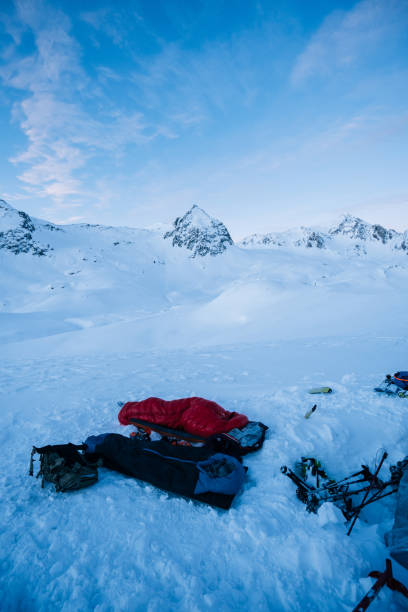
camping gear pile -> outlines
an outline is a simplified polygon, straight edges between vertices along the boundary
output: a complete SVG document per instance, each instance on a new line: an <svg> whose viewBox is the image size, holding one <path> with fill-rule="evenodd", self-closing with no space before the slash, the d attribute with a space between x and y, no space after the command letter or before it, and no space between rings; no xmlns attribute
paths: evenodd
<svg viewBox="0 0 408 612"><path fill-rule="evenodd" d="M129 438L119 434L109 433L88 437L82 445L64 444L32 448L29 474L33 475L33 461L36 454L40 455L40 468L37 475L44 482L51 482L58 492L74 491L94 484L98 479L98 466L105 467L152 484L160 489L227 510L244 483L247 468L242 465L242 456L262 448L268 427L262 423L250 420L245 415L227 411L214 402L196 396L169 401L152 396L144 401L120 403L119 422L123 425L134 425L136 429ZM331 502L340 508L348 524L349 536L363 507L397 492L397 500L394 526L385 538L391 557L408 569L408 457L390 468L390 478L384 482L378 476L388 454L384 452L373 474L365 465L349 476L337 481L329 477L319 461L313 457L302 457L292 469L282 465L281 472L295 483L297 496L306 506L308 512L316 513L323 503ZM352 612L365 611L385 585L408 598L408 590L393 577L391 560L387 559L385 572L372 571L369 575L377 581ZM387 377L375 391L398 397L408 397L408 371L401 371ZM333 392L329 386L309 389L310 394L328 394ZM318 407L315 403L304 415L308 420ZM160 435L161 439L153 439L153 434Z"/></svg>
<svg viewBox="0 0 408 612"><path fill-rule="evenodd" d="M30 464L30 474L33 475L33 463L35 454L40 454L40 467L37 477L42 477L42 487L46 481L54 484L56 491L63 492L77 490L94 484L98 479L97 467L102 466L145 481L161 489L225 509L230 507L235 496L241 489L245 478L246 468L242 464L242 456L261 447L264 441L267 428L263 423L250 422L245 415L227 411L214 402L202 398L195 397L169 401L158 398L149 398L140 402L129 402L123 405L118 416L120 424L134 424L138 429L137 434L130 438L119 434L109 433L88 437L82 445L51 445L39 448L33 447ZM151 440L150 435L153 431L162 435L161 440Z"/></svg>

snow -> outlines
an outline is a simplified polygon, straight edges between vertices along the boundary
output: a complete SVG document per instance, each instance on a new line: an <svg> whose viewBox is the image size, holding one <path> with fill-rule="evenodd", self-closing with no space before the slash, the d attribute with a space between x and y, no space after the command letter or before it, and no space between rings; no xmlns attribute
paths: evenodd
<svg viewBox="0 0 408 612"><path fill-rule="evenodd" d="M296 497L294 484L279 471L282 464L291 467L302 455L319 457L331 477L342 478L366 464L374 469L384 449L390 454L380 474L386 479L389 467L407 455L408 400L378 395L372 391L387 373L407 368L408 330L406 314L408 265L407 254L377 243L363 256L290 246L270 249L229 247L222 255L191 259L189 251L173 247L156 232L123 228L72 226L54 232L36 223L36 233L45 234L54 251L44 257L0 251L0 381L2 469L0 473L0 583L3 609L47 611L192 610L352 610L374 581L366 576L372 570L383 570L388 553L383 537L392 526L396 498L388 497L365 510L348 538L341 511L327 503L313 516ZM222 511L166 493L147 484L101 468L97 485L71 494L60 494L27 475L31 447L50 443L81 442L89 435L113 431L128 435L132 428L119 426L117 401L140 400L153 395L170 399L198 394L270 426L263 449L244 458L248 469L246 484L229 511ZM401 596L385 588L369 610L405 610L408 606ZM326 396L308 395L309 387L329 384L335 392ZM408 572L393 562L395 577L408 585ZM316 401L318 408L307 421L303 416Z"/></svg>

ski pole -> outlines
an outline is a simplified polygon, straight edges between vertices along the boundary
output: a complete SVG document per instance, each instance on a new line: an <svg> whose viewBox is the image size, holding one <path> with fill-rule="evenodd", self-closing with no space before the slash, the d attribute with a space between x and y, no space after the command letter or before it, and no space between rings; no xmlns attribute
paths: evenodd
<svg viewBox="0 0 408 612"><path fill-rule="evenodd" d="M380 462L374 474L374 476L365 494L362 502L359 508L354 515L354 517L347 533L348 537L350 535L355 523L366 500L368 496L370 491L374 485L377 476L381 468L383 463L389 454L385 451Z"/></svg>
<svg viewBox="0 0 408 612"><path fill-rule="evenodd" d="M367 474L368 473L364 470L359 470L361 471L356 472L345 478L330 484L325 485L325 488L328 488L335 487L343 483L348 485L350 484L354 484L358 482L360 482L371 481L373 477L374 476L370 475L370 478L366 477L356 481L348 482L350 480L358 476Z"/></svg>
<svg viewBox="0 0 408 612"><path fill-rule="evenodd" d="M362 505L362 504L356 508L355 507L355 511L360 510L364 507L374 502L384 498L397 492L399 490L397 489L393 489L393 490L389 492L382 495L376 495L372 497Z"/></svg>

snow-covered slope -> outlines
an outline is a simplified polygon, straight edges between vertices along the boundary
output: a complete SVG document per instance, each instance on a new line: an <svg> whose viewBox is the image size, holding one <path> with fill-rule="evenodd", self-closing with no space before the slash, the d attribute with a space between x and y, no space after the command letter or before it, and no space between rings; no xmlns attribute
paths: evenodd
<svg viewBox="0 0 408 612"><path fill-rule="evenodd" d="M54 226L1 205L0 292L0 439L3 465L0 475L0 586L4 610L67 611L175 610L350 611L372 584L368 572L383 569L388 553L383 536L392 526L395 497L388 497L365 509L349 538L340 511L326 503L315 516L307 514L291 482L280 473L280 465L291 465L302 456L317 456L334 478L342 478L366 464L374 469L383 448L390 452L382 475L386 479L388 467L408 454L408 400L377 395L372 390L386 373L408 368L408 320L406 314L408 291L408 260L403 235L348 219L327 230L293 230L267 249L255 241L244 248L231 243L224 225L216 230L207 214L193 206L165 239L159 231L84 225ZM133 479L101 469L99 482L92 488L63 496L27 476L31 445L83 441L88 435L106 432L130 433L117 423L117 401L157 396L167 399L201 395L270 426L263 450L245 458L248 474L244 488L229 512L222 512L165 493ZM385 588L370 611L407 609L399 595ZM317 399L318 408L308 421L303 417L317 398L306 393L309 387L330 384L335 393ZM395 577L408 584L408 573L394 562Z"/></svg>

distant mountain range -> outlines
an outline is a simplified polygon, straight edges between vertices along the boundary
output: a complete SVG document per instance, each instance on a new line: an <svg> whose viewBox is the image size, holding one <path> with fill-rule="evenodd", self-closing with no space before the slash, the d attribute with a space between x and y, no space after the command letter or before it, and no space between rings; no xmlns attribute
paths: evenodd
<svg viewBox="0 0 408 612"><path fill-rule="evenodd" d="M329 249L336 251L353 251L358 254L363 254L374 245L387 245L397 251L408 253L408 230L402 233L396 231L392 229L387 229L378 224L371 224L357 217L350 215L344 215L336 225L326 230L306 227L280 232L274 232L261 235L257 234L250 235L242 240L239 245L246 248L304 247L308 248Z"/></svg>
<svg viewBox="0 0 408 612"><path fill-rule="evenodd" d="M345 333L354 325L354 332L372 329L366 313L376 307L378 314L378 326L385 330L390 316L402 320L406 302L404 290L408 284L407 233L399 233L347 215L330 229L308 228L251 236L235 244L224 224L196 206L174 221L173 228L141 229L84 224L58 225L35 218L0 201L0 347L18 342L48 336L56 336L55 347L66 341L76 347L78 339L92 347L114 345L119 337L129 350L166 343L179 346L185 341L221 343L232 341L274 338L279 334L300 335L331 334L333 327L339 328L338 311L343 313L340 322ZM319 312L320 322L317 331L314 312ZM106 336L99 332L106 327Z"/></svg>
<svg viewBox="0 0 408 612"><path fill-rule="evenodd" d="M156 231L83 224L61 226L30 217L26 212L16 210L4 201L0 199L0 248L15 255L27 253L37 256L52 256L54 250L77 237L82 244L82 237L89 239L91 234L103 233L106 242L111 234L114 246L123 243L130 244L139 232L153 235L155 243L160 238L171 242L173 247L179 247L190 252L190 257L218 256L234 243L227 228L221 221L212 217L196 205L174 221L173 229L162 235ZM387 246L396 251L408 254L408 230L402 233L376 224L370 224L357 217L345 215L336 225L326 230L319 228L302 227L288 231L249 235L235 245L245 249L286 248L301 247L306 248L327 249L339 252L352 252L356 254L365 254L374 246ZM55 239L56 233L67 235L65 240Z"/></svg>

